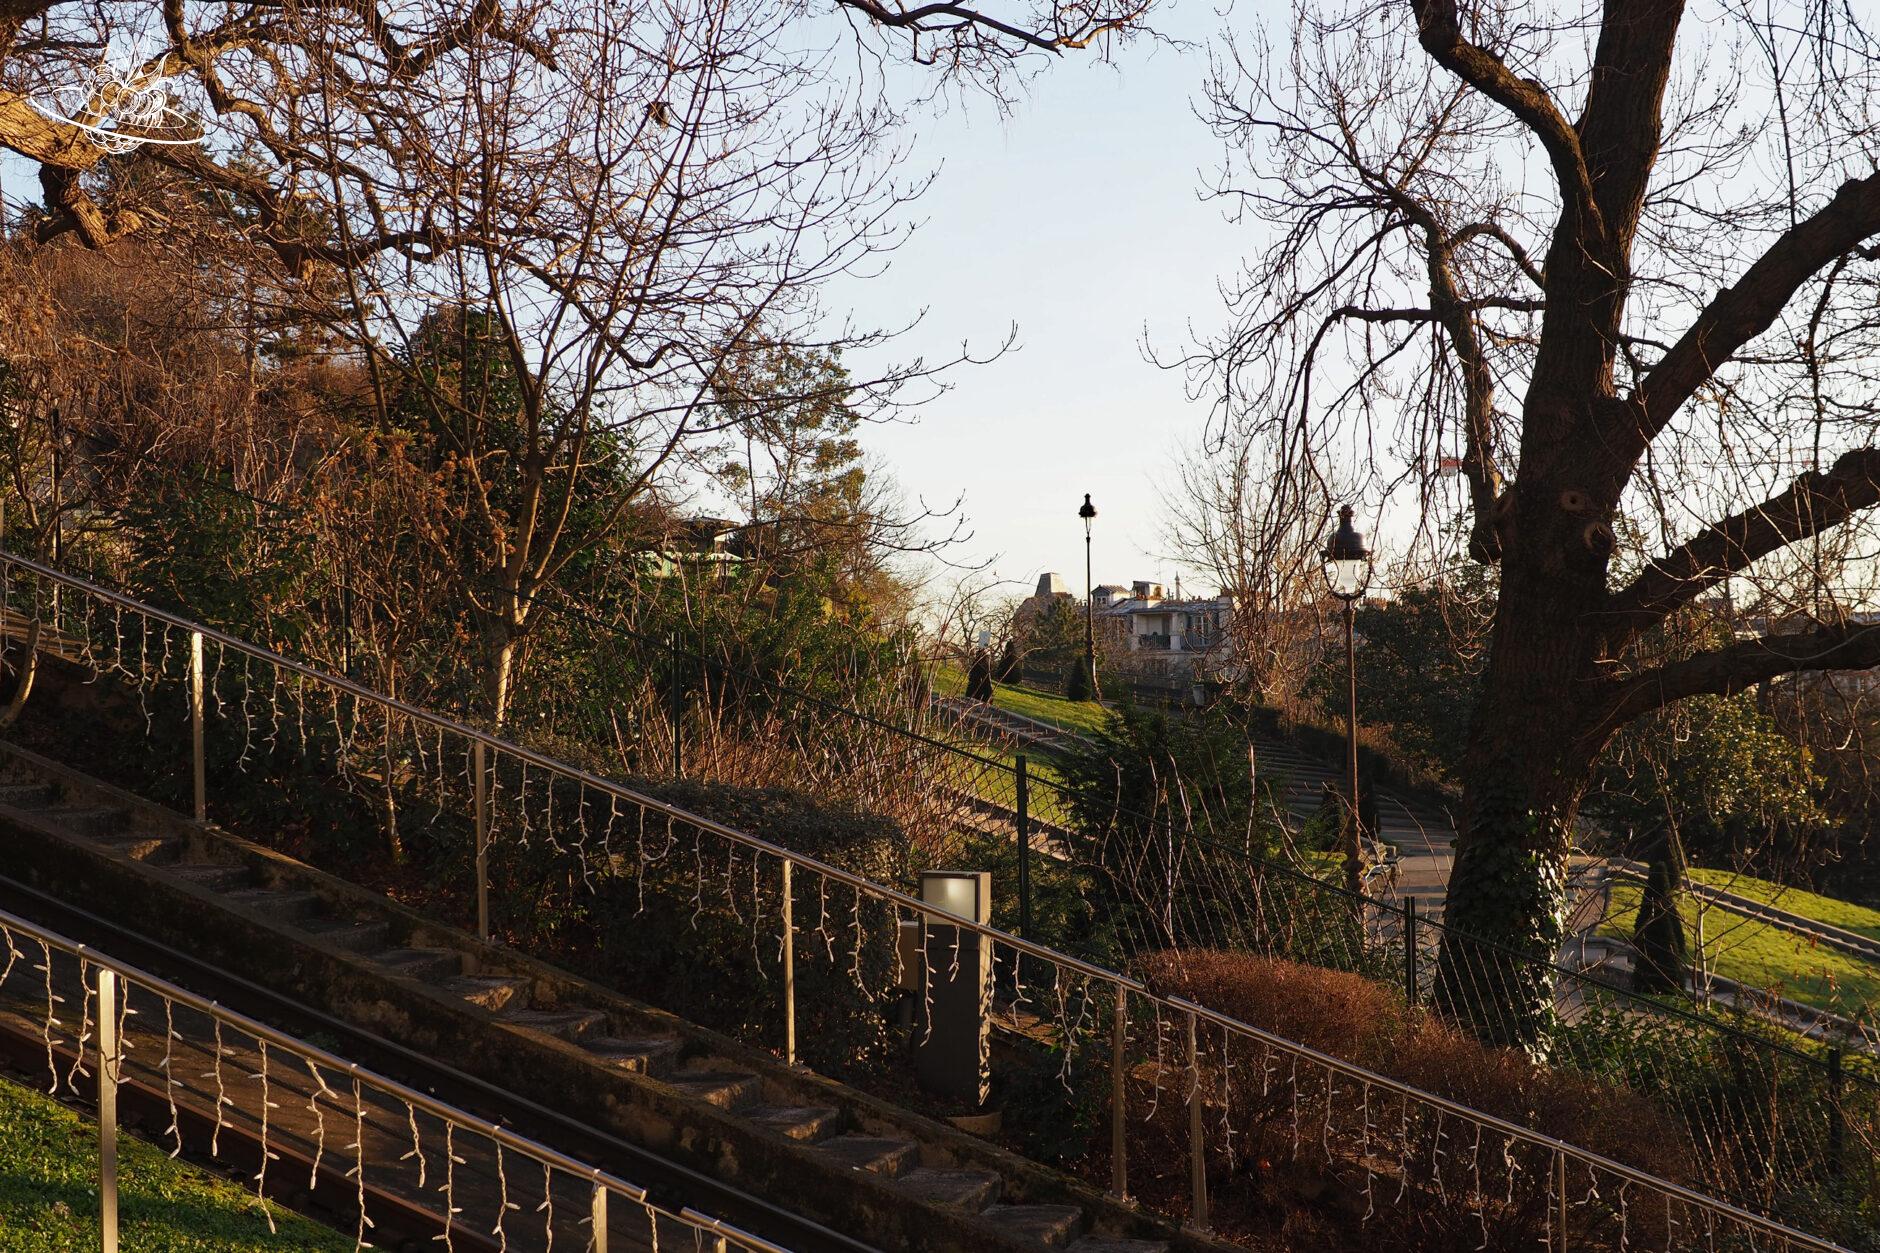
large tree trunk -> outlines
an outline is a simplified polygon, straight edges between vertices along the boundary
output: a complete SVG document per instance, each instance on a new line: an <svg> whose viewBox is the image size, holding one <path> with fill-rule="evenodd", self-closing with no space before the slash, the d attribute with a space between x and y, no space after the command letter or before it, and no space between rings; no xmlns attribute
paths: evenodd
<svg viewBox="0 0 1880 1253"><path fill-rule="evenodd" d="M1586 701L1599 646L1594 627L1604 600L1609 535L1582 487L1538 478L1519 482L1504 528L1503 575L1483 693L1473 714L1465 763L1462 823L1446 906L1447 928L1439 969L1438 1003L1492 1041L1543 1053L1552 1011L1552 968L1565 925L1567 857L1577 811L1599 747L1584 731L1592 723Z"/></svg>

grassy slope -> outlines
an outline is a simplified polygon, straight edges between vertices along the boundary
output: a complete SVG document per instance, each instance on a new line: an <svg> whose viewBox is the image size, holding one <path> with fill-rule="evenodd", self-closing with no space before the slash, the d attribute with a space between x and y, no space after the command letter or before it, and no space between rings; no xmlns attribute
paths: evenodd
<svg viewBox="0 0 1880 1253"><path fill-rule="evenodd" d="M63 1253L100 1247L97 1207L97 1137L95 1125L40 1092L0 1078L0 1247L11 1253ZM124 1253L246 1253L257 1250L308 1250L323 1253L354 1249L354 1240L273 1206L278 1232L271 1233L256 1196L233 1183L172 1159L150 1144L120 1135L120 1229Z"/></svg>
<svg viewBox="0 0 1880 1253"><path fill-rule="evenodd" d="M962 789L985 800L1010 808L1015 807L1015 753L973 741L957 734L940 737L978 757L1002 763L1007 769L996 770L961 759L958 763ZM1063 779L1048 754L1027 752L1027 772L1032 782L1028 802L1031 816L1043 821L1065 826L1070 818L1064 802Z"/></svg>
<svg viewBox="0 0 1880 1253"><path fill-rule="evenodd" d="M1852 932L1880 941L1880 911L1731 871L1694 868L1690 871L1691 878L1712 887L1756 900Z"/></svg>
<svg viewBox="0 0 1880 1253"><path fill-rule="evenodd" d="M1853 1013L1868 1005L1880 1005L1880 968L1833 950L1811 946L1807 941L1788 932L1712 907L1705 913L1706 949L1714 973L1760 989L1773 990L1794 1000L1843 1013ZM1598 929L1601 934L1630 938L1643 889L1633 885L1614 885L1611 910ZM1697 909L1687 897L1682 910L1688 935L1695 944Z"/></svg>
<svg viewBox="0 0 1880 1253"><path fill-rule="evenodd" d="M995 683L993 703L996 707L1074 732L1087 734L1102 730L1110 714L1108 708L1096 701L1070 701L1058 695L1027 686ZM965 673L952 664L942 662L934 668L933 683L935 691L948 696L961 696L965 689Z"/></svg>

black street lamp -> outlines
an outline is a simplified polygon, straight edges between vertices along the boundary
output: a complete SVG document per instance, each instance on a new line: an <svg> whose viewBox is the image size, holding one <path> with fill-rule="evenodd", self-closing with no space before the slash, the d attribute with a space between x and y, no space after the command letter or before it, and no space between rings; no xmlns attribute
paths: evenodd
<svg viewBox="0 0 1880 1253"><path fill-rule="evenodd" d="M1098 512L1092 503L1090 494L1086 493L1077 515L1083 519L1086 536L1086 632L1085 663L1088 697L1093 700L1098 698L1097 674L1094 652L1094 638L1093 615L1094 610L1091 553L1091 523Z"/></svg>
<svg viewBox="0 0 1880 1253"><path fill-rule="evenodd" d="M1347 713L1349 816L1344 843L1346 886L1355 894L1362 891L1362 870L1357 743L1356 739L1357 699L1354 633L1355 604L1365 593L1371 572L1372 554L1364 544L1364 536L1352 526L1353 509L1346 505L1339 510L1339 525L1323 552L1325 574L1332 594L1344 602L1345 645L1348 675L1348 704Z"/></svg>

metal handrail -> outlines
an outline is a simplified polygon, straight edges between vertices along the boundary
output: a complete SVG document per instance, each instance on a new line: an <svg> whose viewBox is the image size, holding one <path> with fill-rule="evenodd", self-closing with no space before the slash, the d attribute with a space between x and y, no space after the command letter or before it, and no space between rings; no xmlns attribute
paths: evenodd
<svg viewBox="0 0 1880 1253"><path fill-rule="evenodd" d="M948 917L948 923L998 945L1183 1014L1310 1063L1542 1149L1716 1215L1818 1253L1849 1253L1845 1247L1557 1138L1362 1067L1183 998L1158 994L1146 982L973 920ZM0 550L0 564L12 565L110 604L196 635L299 676L591 788L834 881L921 918L933 908L907 893L668 803L466 723L379 693L349 679L328 673L43 564Z"/></svg>
<svg viewBox="0 0 1880 1253"><path fill-rule="evenodd" d="M642 1207L720 1237L754 1253L789 1253L788 1249L689 1206L673 1211L656 1202L649 1190L435 1098L164 979L5 910L0 910L0 929L24 935L49 948L77 958L92 967L111 971L128 985L139 986L175 1004L189 1008L257 1040L264 1041L302 1060L357 1081L362 1087L378 1091L457 1128L472 1131L556 1171L622 1197Z"/></svg>

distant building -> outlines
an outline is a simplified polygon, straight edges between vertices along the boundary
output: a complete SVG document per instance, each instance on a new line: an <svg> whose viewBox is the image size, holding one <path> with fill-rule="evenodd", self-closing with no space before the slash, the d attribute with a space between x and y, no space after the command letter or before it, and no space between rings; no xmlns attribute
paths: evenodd
<svg viewBox="0 0 1880 1253"><path fill-rule="evenodd" d="M1235 602L1225 591L1211 598L1167 597L1163 584L1138 580L1130 585L1105 584L1092 589L1091 603L1102 662L1106 668L1128 672L1147 682L1164 685L1202 678L1218 669L1230 646L1228 630ZM1083 606L1059 573L1041 574L1034 593L1018 606L1012 624L1021 642L1032 624L1054 604L1066 604L1081 613Z"/></svg>
<svg viewBox="0 0 1880 1253"><path fill-rule="evenodd" d="M714 574L725 579L744 559L740 543L745 527L739 522L705 516L674 519L655 546L643 555L644 570L658 578L693 577Z"/></svg>
<svg viewBox="0 0 1880 1253"><path fill-rule="evenodd" d="M1165 681L1198 679L1221 666L1231 648L1229 632L1235 599L1224 591L1212 597L1167 598L1162 584L1137 580L1129 589L1109 584L1092 595L1100 630L1110 647L1106 650L1111 665L1140 673L1145 678Z"/></svg>

